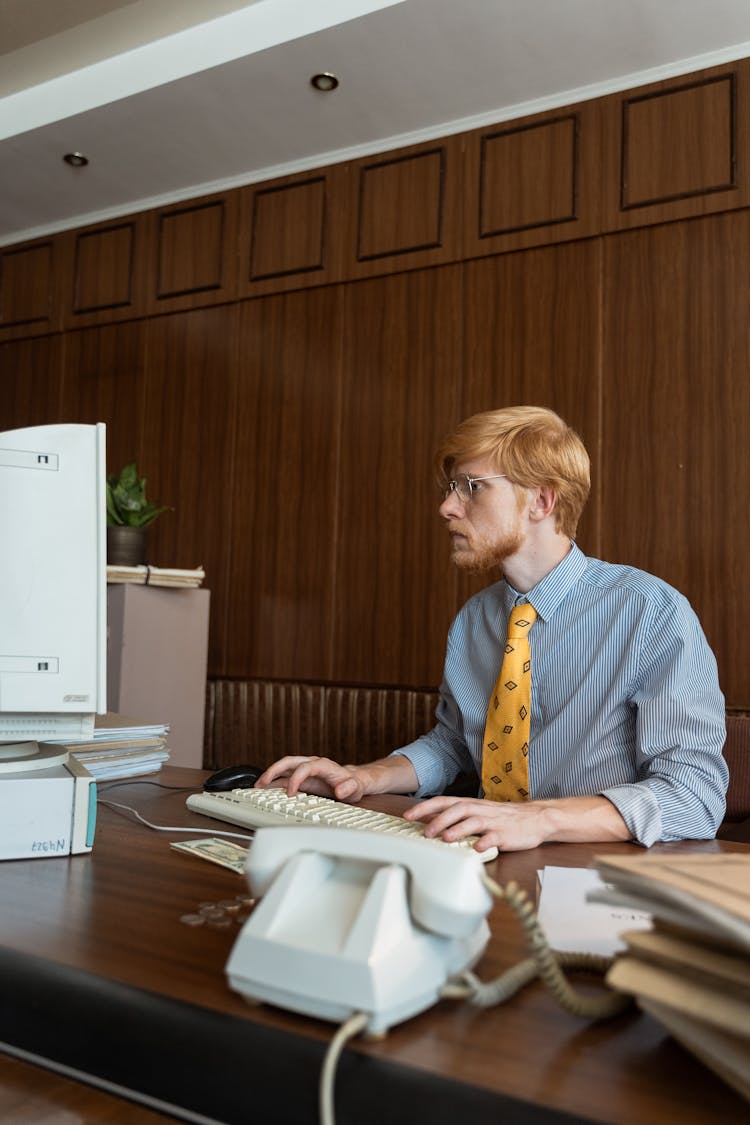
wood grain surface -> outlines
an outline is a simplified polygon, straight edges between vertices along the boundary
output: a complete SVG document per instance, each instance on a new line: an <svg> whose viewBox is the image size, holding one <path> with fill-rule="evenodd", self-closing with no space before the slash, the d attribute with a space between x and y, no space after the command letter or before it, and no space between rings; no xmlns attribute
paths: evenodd
<svg viewBox="0 0 750 1125"><path fill-rule="evenodd" d="M168 834L156 833L109 809L102 807L93 854L63 859L6 862L0 866L0 922L5 946L141 990L324 1043L330 1039L331 1025L265 1006L252 1008L228 988L223 969L237 931L185 926L179 919L205 901L227 900L243 890L243 876L171 850ZM480 1011L448 1000L391 1030L384 1042L355 1041L348 1051L394 1062L409 1071L457 1079L470 1087L511 1096L542 1110L566 1112L579 1119L623 1125L638 1121L646 1125L702 1125L712 1114L739 1121L744 1111L741 1100L671 1040L657 1024L635 1011L602 1025L590 1025L559 1010L543 987L535 983L502 1007ZM514 879L534 895L537 870L545 865L586 866L595 854L634 851L633 846L549 845L533 851L502 856L488 866L491 874L502 883ZM185 810L185 791L168 791L136 780L101 793L136 808L155 823L207 827L211 822ZM525 955L519 924L497 903L490 916L492 940L476 971L489 980ZM198 785L201 772L167 767L157 779L171 785ZM711 842L659 846L669 852L741 850L744 845ZM397 811L407 799L383 797L367 803ZM387 1106L387 1091L374 1094Z"/></svg>

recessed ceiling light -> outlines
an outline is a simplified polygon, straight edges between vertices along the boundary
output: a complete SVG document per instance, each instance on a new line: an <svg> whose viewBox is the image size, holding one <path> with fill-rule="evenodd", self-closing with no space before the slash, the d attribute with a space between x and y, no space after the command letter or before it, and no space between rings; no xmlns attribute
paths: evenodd
<svg viewBox="0 0 750 1125"><path fill-rule="evenodd" d="M77 152L71 152L64 155L63 160L72 167L84 167L89 163L88 159L82 153L75 151Z"/></svg>
<svg viewBox="0 0 750 1125"><path fill-rule="evenodd" d="M330 92L336 89L339 85L339 80L335 74L328 72L321 72L313 76L310 81L312 86L316 89L322 92Z"/></svg>

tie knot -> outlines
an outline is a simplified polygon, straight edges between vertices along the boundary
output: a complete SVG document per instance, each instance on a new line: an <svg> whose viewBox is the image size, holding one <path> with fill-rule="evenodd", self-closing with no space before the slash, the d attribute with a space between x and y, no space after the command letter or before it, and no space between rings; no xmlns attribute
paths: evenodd
<svg viewBox="0 0 750 1125"><path fill-rule="evenodd" d="M508 637L520 638L526 636L537 617L537 612L530 603L524 603L515 606L511 612L508 625Z"/></svg>

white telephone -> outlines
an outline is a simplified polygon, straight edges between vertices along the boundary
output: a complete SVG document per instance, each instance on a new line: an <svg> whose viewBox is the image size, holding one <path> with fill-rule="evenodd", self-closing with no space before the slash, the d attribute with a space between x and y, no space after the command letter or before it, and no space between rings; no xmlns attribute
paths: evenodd
<svg viewBox="0 0 750 1125"><path fill-rule="evenodd" d="M367 1014L366 1031L376 1034L436 1003L448 978L471 968L480 957L490 937L486 917L493 900L482 881L483 862L473 850L441 848L426 840L320 826L259 828L249 851L246 870L252 894L262 898L240 933L225 968L232 988L254 1001L263 1001L328 1020L343 1021L358 1011Z"/></svg>

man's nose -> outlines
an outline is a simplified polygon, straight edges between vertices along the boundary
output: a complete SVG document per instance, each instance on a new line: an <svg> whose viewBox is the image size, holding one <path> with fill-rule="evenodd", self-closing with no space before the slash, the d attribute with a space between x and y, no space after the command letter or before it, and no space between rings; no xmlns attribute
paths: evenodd
<svg viewBox="0 0 750 1125"><path fill-rule="evenodd" d="M446 495L439 507L439 514L443 519L460 518L465 514L465 507L461 498L456 490L450 490Z"/></svg>

